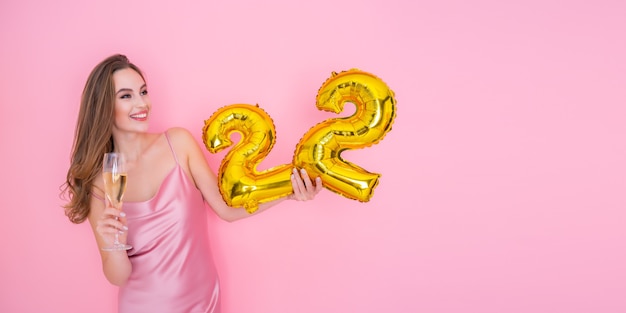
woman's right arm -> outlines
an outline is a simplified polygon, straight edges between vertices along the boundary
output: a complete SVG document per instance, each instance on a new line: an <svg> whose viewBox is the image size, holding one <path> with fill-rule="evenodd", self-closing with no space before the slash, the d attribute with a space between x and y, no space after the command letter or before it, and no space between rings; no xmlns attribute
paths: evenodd
<svg viewBox="0 0 626 313"><path fill-rule="evenodd" d="M88 218L94 234L101 257L103 271L105 276L110 283L117 286L121 286L125 284L132 270L132 266L128 257L126 250L118 251L104 251L102 248L113 243L115 232L123 231L119 235L119 240L126 243L126 231L124 230L126 222L123 212L109 205L105 205L103 200L92 197L90 212ZM117 216L119 220L114 219Z"/></svg>

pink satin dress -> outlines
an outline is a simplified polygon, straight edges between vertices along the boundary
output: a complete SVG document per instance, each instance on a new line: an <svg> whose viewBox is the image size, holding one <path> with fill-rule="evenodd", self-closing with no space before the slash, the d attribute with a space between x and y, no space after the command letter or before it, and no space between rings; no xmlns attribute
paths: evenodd
<svg viewBox="0 0 626 313"><path fill-rule="evenodd" d="M164 312L197 313L220 312L219 281L209 243L206 207L202 195L181 167L166 132L165 134L177 164L164 180L157 194L150 200L143 202L125 202L123 206L127 215L128 231L128 243L134 247L127 252L132 265L132 272L127 282L119 291L119 313L155 313Z"/></svg>

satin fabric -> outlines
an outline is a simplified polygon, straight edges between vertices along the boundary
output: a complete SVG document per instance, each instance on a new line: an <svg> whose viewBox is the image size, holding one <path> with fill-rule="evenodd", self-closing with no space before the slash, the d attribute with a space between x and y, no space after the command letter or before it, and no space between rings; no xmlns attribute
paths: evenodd
<svg viewBox="0 0 626 313"><path fill-rule="evenodd" d="M134 247L127 252L132 265L132 272L127 283L119 289L119 313L155 313L162 312L199 313L220 313L219 279L214 265L209 242L206 209L202 195L181 167L172 148L176 165L162 183L158 192L152 199L144 202L124 202L124 211L127 215L128 233L128 243Z"/></svg>

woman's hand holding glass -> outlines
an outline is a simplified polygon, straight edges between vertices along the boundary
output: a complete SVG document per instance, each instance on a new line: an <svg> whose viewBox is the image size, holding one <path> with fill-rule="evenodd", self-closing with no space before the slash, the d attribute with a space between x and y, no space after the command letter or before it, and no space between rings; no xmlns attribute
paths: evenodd
<svg viewBox="0 0 626 313"><path fill-rule="evenodd" d="M106 251L126 250L128 249L119 249L122 247L118 245L118 249L112 249L116 242L119 245L123 245L123 243L127 242L127 230L125 213L113 206L106 200L106 205L101 218L97 223L96 230L100 237L104 238L109 246L101 248Z"/></svg>
<svg viewBox="0 0 626 313"><path fill-rule="evenodd" d="M103 170L104 186L107 204L103 213L103 218L98 222L97 231L104 239L112 237L113 244L101 248L107 251L129 250L133 247L125 243L127 232L125 214L121 211L123 198L126 187L127 179L127 175L124 156L120 153L105 153L103 163Z"/></svg>

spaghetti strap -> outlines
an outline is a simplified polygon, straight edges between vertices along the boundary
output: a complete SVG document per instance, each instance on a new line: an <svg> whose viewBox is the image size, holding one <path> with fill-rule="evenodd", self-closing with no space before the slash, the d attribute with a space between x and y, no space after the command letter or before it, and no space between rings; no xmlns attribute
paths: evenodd
<svg viewBox="0 0 626 313"><path fill-rule="evenodd" d="M176 154L172 145L170 141L169 136L167 131L164 132L164 133L169 146L176 162L176 164L179 164Z"/></svg>
<svg viewBox="0 0 626 313"><path fill-rule="evenodd" d="M99 200L104 201L105 199L101 196L95 193L91 192L91 196Z"/></svg>

